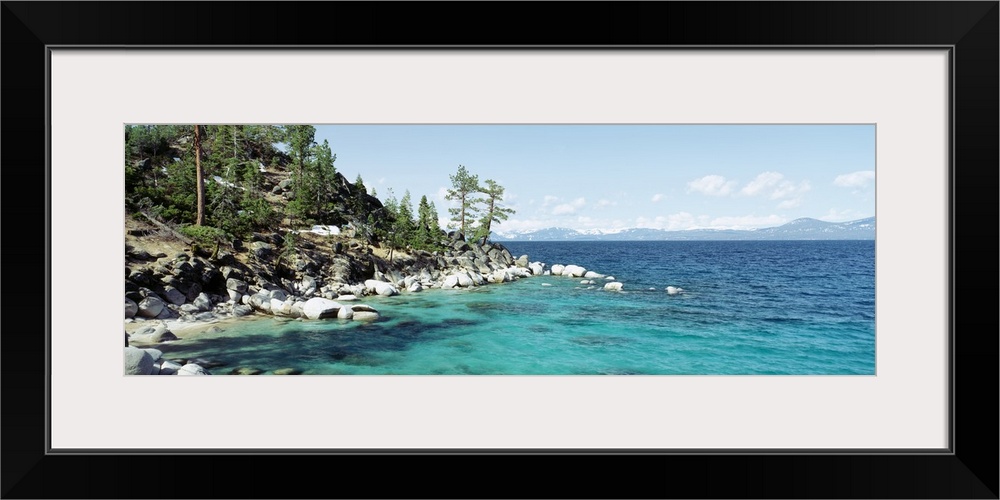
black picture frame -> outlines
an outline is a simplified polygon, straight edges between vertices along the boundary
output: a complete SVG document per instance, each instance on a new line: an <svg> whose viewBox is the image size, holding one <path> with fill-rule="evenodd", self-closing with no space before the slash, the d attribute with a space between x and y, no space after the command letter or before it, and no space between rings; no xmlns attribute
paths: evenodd
<svg viewBox="0 0 1000 500"><path fill-rule="evenodd" d="M996 297L998 151L998 26L1000 2L687 2L545 3L97 2L2 2L2 8L3 125L4 223L9 242L1 247L8 271L2 359L2 497L7 498L180 498L443 497L768 498L998 498L997 318L994 310L957 301ZM309 455L246 453L242 454L80 455L47 453L46 332L24 326L23 297L49 297L48 236L39 238L39 226L48 227L47 168L47 46L126 46L271 47L291 46L594 47L738 46L749 47L950 47L952 64L951 272L952 450L944 454L714 454L573 454L505 453ZM331 477L311 477L304 472L305 462L331 471ZM386 478L378 483L360 480L370 470ZM122 430L129 433L132 416L123 416ZM456 26L451 20L456 12L466 22ZM166 426L138 432L170 432ZM32 310L28 325L40 323Z"/></svg>

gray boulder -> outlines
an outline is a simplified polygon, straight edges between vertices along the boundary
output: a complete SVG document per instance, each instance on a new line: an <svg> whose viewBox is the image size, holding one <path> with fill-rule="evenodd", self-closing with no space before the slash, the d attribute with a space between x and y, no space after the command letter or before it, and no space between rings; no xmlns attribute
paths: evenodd
<svg viewBox="0 0 1000 500"><path fill-rule="evenodd" d="M154 361L156 361L162 358L162 351L161 351L157 349L150 348L146 348L141 350L145 351L152 357Z"/></svg>
<svg viewBox="0 0 1000 500"><path fill-rule="evenodd" d="M180 306L180 311L191 314L195 314L202 311L194 304L184 304Z"/></svg>
<svg viewBox="0 0 1000 500"><path fill-rule="evenodd" d="M237 317L241 317L246 316L252 314L253 310L252 308L246 305L238 304L240 305L234 305L232 312L233 316Z"/></svg>
<svg viewBox="0 0 1000 500"><path fill-rule="evenodd" d="M265 258L271 255L273 248L271 244L260 241L254 241L250 246L252 253L258 258Z"/></svg>
<svg viewBox="0 0 1000 500"><path fill-rule="evenodd" d="M529 264L529 260L527 255L521 255L520 257L516 259L515 264L516 262L517 267L526 268L527 268Z"/></svg>
<svg viewBox="0 0 1000 500"><path fill-rule="evenodd" d="M131 334L130 339L131 342L149 343L157 343L178 339L163 323L154 322L154 324L140 328Z"/></svg>
<svg viewBox="0 0 1000 500"><path fill-rule="evenodd" d="M148 318L154 318L162 312L165 306L162 300L155 296L150 295L144 298L137 304L138 308L138 315Z"/></svg>
<svg viewBox="0 0 1000 500"><path fill-rule="evenodd" d="M131 347L126 347L124 353L124 375L150 375L153 369L154 359L149 353L142 349Z"/></svg>
<svg viewBox="0 0 1000 500"><path fill-rule="evenodd" d="M172 361L166 360L162 360L159 364L159 375L170 375L177 374L182 367L182 365Z"/></svg>
<svg viewBox="0 0 1000 500"><path fill-rule="evenodd" d="M226 282L226 288L229 290L234 290L240 293L246 293L248 284L236 278L228 278Z"/></svg>
<svg viewBox="0 0 1000 500"><path fill-rule="evenodd" d="M166 286L164 289L164 297L171 303L178 306L184 304L186 301L186 296L177 289L171 286Z"/></svg>
<svg viewBox="0 0 1000 500"><path fill-rule="evenodd" d="M270 311L270 304L271 298L269 292L265 291L262 291L250 296L248 304L255 309L266 311Z"/></svg>
<svg viewBox="0 0 1000 500"><path fill-rule="evenodd" d="M125 300L125 308L124 310L125 318L133 318L137 314L138 310L138 304L134 301L126 297Z"/></svg>

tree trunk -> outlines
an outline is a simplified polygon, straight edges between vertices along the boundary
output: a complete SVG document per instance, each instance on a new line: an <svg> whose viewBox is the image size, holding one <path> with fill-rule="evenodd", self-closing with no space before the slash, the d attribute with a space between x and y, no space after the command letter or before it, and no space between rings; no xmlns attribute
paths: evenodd
<svg viewBox="0 0 1000 500"><path fill-rule="evenodd" d="M195 138L194 141L195 150L196 172L197 209L196 222L196 226L202 226L204 222L204 191L203 174L200 159L201 153L200 130L200 125L194 125Z"/></svg>

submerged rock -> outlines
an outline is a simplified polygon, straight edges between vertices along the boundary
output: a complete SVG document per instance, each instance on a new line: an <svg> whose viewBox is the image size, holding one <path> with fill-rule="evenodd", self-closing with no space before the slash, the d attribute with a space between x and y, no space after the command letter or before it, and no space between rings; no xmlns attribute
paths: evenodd
<svg viewBox="0 0 1000 500"><path fill-rule="evenodd" d="M282 369L277 369L272 372L275 375L297 375L302 373L302 370L294 368L280 368Z"/></svg>
<svg viewBox="0 0 1000 500"><path fill-rule="evenodd" d="M189 363L180 368L177 372L177 375L211 375L206 369L199 365L193 363Z"/></svg>
<svg viewBox="0 0 1000 500"><path fill-rule="evenodd" d="M683 292L684 290L683 288L671 286L666 287L666 289L667 295L677 295Z"/></svg>
<svg viewBox="0 0 1000 500"><path fill-rule="evenodd" d="M232 370L230 374L235 375L258 375L264 372L259 369L251 367L240 367Z"/></svg>

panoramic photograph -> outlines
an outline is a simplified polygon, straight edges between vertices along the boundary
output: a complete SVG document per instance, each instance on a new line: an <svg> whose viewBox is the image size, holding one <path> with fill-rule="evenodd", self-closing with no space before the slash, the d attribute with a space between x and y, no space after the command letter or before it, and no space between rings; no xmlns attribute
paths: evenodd
<svg viewBox="0 0 1000 500"><path fill-rule="evenodd" d="M514 125L133 124L124 126L125 375L875 375L876 125L784 125L564 124Z"/></svg>

